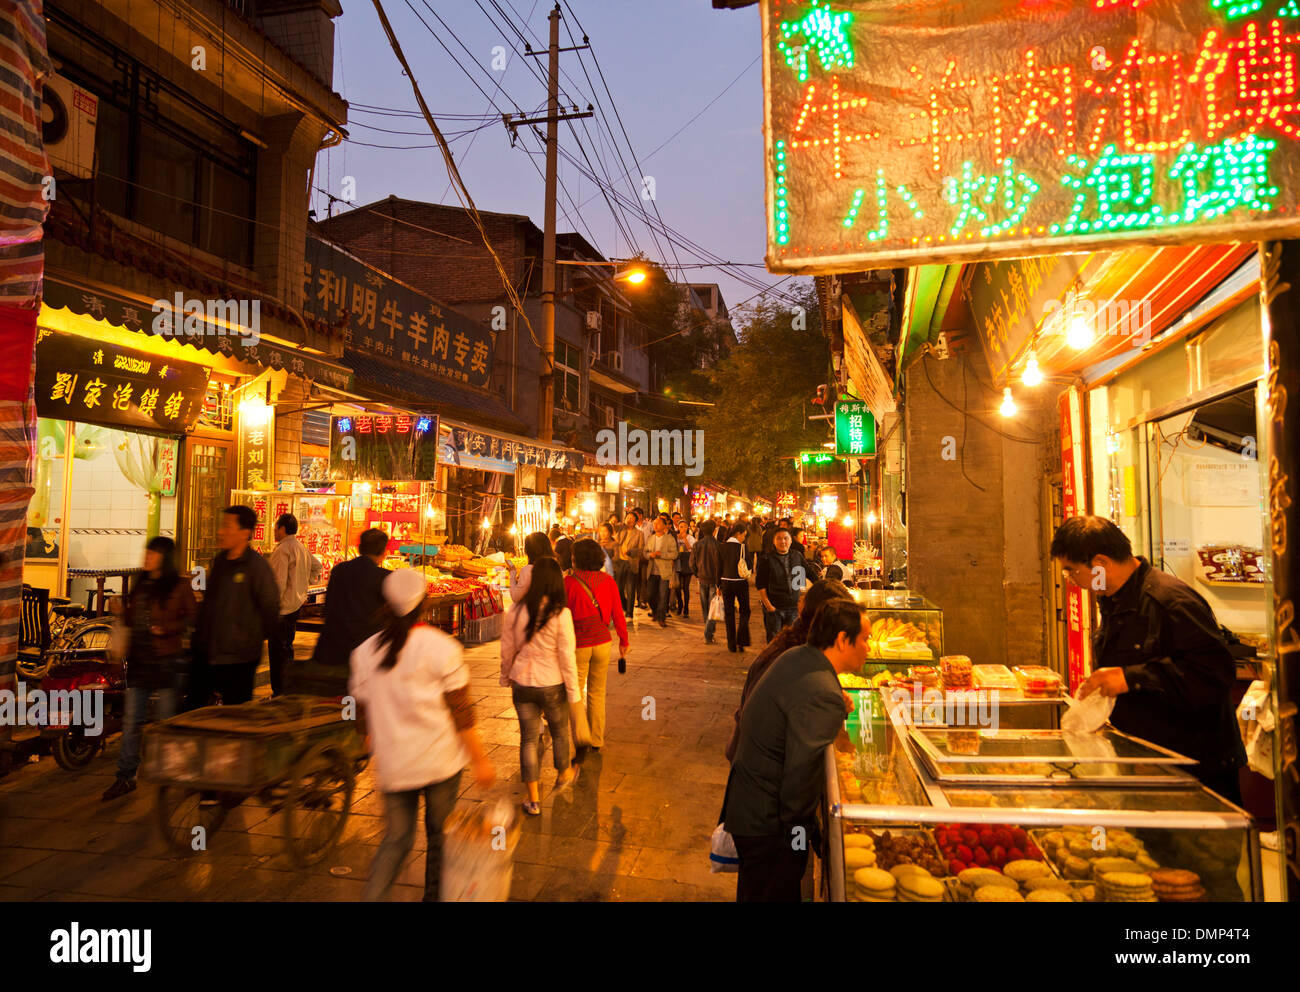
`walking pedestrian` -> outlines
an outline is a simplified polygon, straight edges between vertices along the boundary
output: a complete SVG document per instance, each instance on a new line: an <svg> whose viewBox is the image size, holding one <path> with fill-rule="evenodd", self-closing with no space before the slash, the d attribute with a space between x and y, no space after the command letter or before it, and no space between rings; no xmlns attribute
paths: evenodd
<svg viewBox="0 0 1300 992"><path fill-rule="evenodd" d="M357 700L370 737L377 784L383 795L387 822L385 835L372 862L370 876L362 895L364 901L381 901L411 849L420 797L425 803L426 856L424 902L439 901L443 843L442 828L455 803L464 766L471 764L476 784L485 789L495 781L495 770L482 744L469 691L470 676L459 641L422 621L428 590L422 573L404 568L389 573L381 587L387 607L385 626L352 652L349 692Z"/></svg>
<svg viewBox="0 0 1300 992"><path fill-rule="evenodd" d="M185 668L182 653L182 636L197 612L197 604L189 581L180 575L175 564L175 545L171 538L157 536L147 543L142 574L137 577L123 605L121 621L130 635L127 656L127 683L120 752L115 780L101 795L105 802L134 791L141 757L141 731L146 720L150 695L157 693L157 719L166 720L177 711Z"/></svg>
<svg viewBox="0 0 1300 992"><path fill-rule="evenodd" d="M275 526L276 547L268 559L280 593L279 618L274 636L270 640L268 647L272 696L284 694L284 674L286 667L293 662L293 647L297 625L309 586L319 581L322 565L296 538L300 523L292 513L283 513L277 520Z"/></svg>
<svg viewBox="0 0 1300 992"><path fill-rule="evenodd" d="M616 583L600 569L602 553L595 541L579 540L574 547L574 572L564 579L566 601L573 618L576 650L575 659L579 687L585 699L592 749L598 751L603 747L606 722L605 706L607 678L612 646L610 623L614 624L619 636L619 659L625 659L629 645L629 637Z"/></svg>
<svg viewBox="0 0 1300 992"><path fill-rule="evenodd" d="M501 685L511 686L512 699L520 724L520 774L528 794L522 808L527 815L540 815L540 765L538 744L543 714L551 736L554 765L557 773L556 792L572 783L578 771L571 764L569 749L570 712L568 704L583 700L576 664L576 649L573 616L567 606L564 577L557 560L543 557L535 563L527 592L521 601L515 603L504 618L501 642Z"/></svg>
<svg viewBox="0 0 1300 992"><path fill-rule="evenodd" d="M745 545L746 562L751 572L756 568L757 556L764 551L765 536L763 526L759 518L756 516L749 519L745 535L740 539Z"/></svg>
<svg viewBox="0 0 1300 992"><path fill-rule="evenodd" d="M678 546L676 536L669 533L670 520L666 514L660 514L653 522L654 533L647 544L646 555L650 562L651 571L650 601L653 605L652 610L653 620L663 627L667 627L667 615L671 580L673 572L673 564L678 556Z"/></svg>
<svg viewBox="0 0 1300 992"><path fill-rule="evenodd" d="M567 573L572 567L572 540L560 526L552 526L549 536L556 557L560 564L562 571Z"/></svg>
<svg viewBox="0 0 1300 992"><path fill-rule="evenodd" d="M286 691L332 697L346 695L351 653L357 646L382 629L381 611L384 607L383 582L390 572L382 566L389 540L388 534L376 527L361 532L358 543L359 556L332 566L327 584L324 611L324 625L308 663L294 662L287 670L285 678Z"/></svg>
<svg viewBox="0 0 1300 992"><path fill-rule="evenodd" d="M205 706L214 691L227 706L252 700L256 670L261 660L262 644L274 636L278 626L280 597L274 574L266 560L250 546L258 518L251 508L237 504L224 509L217 537L221 551L210 563L192 645L195 665L191 702L196 706Z"/></svg>
<svg viewBox="0 0 1300 992"><path fill-rule="evenodd" d="M614 572L626 618L630 619L639 600L638 589L638 573L644 557L644 538L636 522L635 512L629 512L625 519L625 526L618 539L618 549L615 557Z"/></svg>
<svg viewBox="0 0 1300 992"><path fill-rule="evenodd" d="M720 582L723 591L728 648L729 652L744 651L750 644L749 622L750 614L749 579L739 576L739 565L746 555L745 541L751 529L743 522L732 524L730 535L722 548L722 567Z"/></svg>
<svg viewBox="0 0 1300 992"><path fill-rule="evenodd" d="M799 902L809 850L821 849L817 811L823 795L825 750L843 729L847 708L836 674L858 671L867 657L869 630L865 605L837 598L823 605L814 619L805 645L783 652L754 689L742 713L739 740L725 794L723 819L740 857L737 902Z"/></svg>
<svg viewBox="0 0 1300 992"><path fill-rule="evenodd" d="M674 612L684 619L689 619L690 587L693 572L690 554L696 543L696 538L690 533L689 522L684 519L678 519L677 526L678 556L674 563L677 585L674 591Z"/></svg>
<svg viewBox="0 0 1300 992"><path fill-rule="evenodd" d="M649 592L650 560L644 553L639 563L638 588L638 605L644 609L650 609ZM653 523L639 507L636 511L637 517L637 525L643 537L644 546L648 547L649 541L653 534Z"/></svg>
<svg viewBox="0 0 1300 992"><path fill-rule="evenodd" d="M602 569L613 579L615 573L613 563L618 547L614 534L613 526L607 523L603 523L598 526L596 539L604 555L605 564Z"/></svg>
<svg viewBox="0 0 1300 992"><path fill-rule="evenodd" d="M739 739L741 718L748 699L759 681L772 665L785 651L805 643L818 610L830 600L837 599L852 601L852 595L846 586L835 580L820 580L810 585L800 599L798 617L795 623L780 630L758 655L747 671L745 683L734 717L735 725L731 739L725 750L728 761L734 761Z"/></svg>
<svg viewBox="0 0 1300 992"><path fill-rule="evenodd" d="M716 523L708 518L699 525L699 537L690 554L692 570L698 579L701 613L705 620L704 639L707 644L713 644L716 621L710 618L710 610L712 599L718 588L722 564L722 546L715 537Z"/></svg>
<svg viewBox="0 0 1300 992"><path fill-rule="evenodd" d="M773 537L773 551L760 555L755 583L764 612L764 622L767 641L771 642L778 631L796 621L800 594L808 583L808 571L802 555L792 550L791 534L784 528L778 528Z"/></svg>

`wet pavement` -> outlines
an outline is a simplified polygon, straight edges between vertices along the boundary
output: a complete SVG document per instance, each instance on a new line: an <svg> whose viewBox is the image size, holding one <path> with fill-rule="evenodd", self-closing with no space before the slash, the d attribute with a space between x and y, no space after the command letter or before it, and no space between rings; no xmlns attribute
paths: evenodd
<svg viewBox="0 0 1300 992"><path fill-rule="evenodd" d="M672 619L666 631L643 620L633 635L626 675L609 668L606 747L589 757L575 787L551 796L555 774L548 751L542 766L542 816L526 818L515 856L511 899L537 901L713 901L734 899L736 876L709 874L708 840L717 819L728 767L723 753L748 664L758 649L730 655L722 631L718 644L704 645L702 621ZM107 804L99 796L112 781L119 749L115 737L84 773L66 773L47 757L0 778L0 900L358 900L384 828L383 800L368 769L358 777L350 819L338 848L318 866L298 869L283 850L283 816L254 797L232 811L205 850L188 857L172 855L154 828L154 789L149 785ZM499 778L491 790L478 790L466 772L460 803L506 798L516 805L525 797L518 765L518 725L508 689L498 685L499 642L467 649L480 728ZM422 898L425 840L418 828L415 846L389 896L408 902ZM299 635L297 655L308 654L314 634ZM760 621L755 617L751 629L761 644Z"/></svg>

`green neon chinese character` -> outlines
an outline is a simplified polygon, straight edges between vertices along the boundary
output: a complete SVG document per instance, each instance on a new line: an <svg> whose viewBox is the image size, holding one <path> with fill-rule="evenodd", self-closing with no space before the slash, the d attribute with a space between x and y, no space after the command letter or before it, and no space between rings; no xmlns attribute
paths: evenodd
<svg viewBox="0 0 1300 992"><path fill-rule="evenodd" d="M1015 173L1013 159L1007 158L1003 161L1001 174L992 176L974 175L972 162L963 163L961 179L950 177L945 180L946 197L951 204L961 207L950 232L953 237L958 236L972 219L983 223L979 232L982 237L990 237L1005 233L1021 223L1030 204L1041 187L1025 173ZM999 222L993 222L987 209L999 205L1004 218Z"/></svg>
<svg viewBox="0 0 1300 992"><path fill-rule="evenodd" d="M1064 184L1078 191L1070 215L1065 224L1052 224L1049 233L1060 234L1136 230L1171 222L1176 219L1164 215L1159 206L1153 202L1154 153L1120 155L1113 144L1106 147L1097 162L1090 167L1086 159L1069 155L1068 160L1072 166L1087 171L1083 177L1067 175L1061 177ZM1090 205L1094 207L1093 217L1083 216Z"/></svg>
<svg viewBox="0 0 1300 992"><path fill-rule="evenodd" d="M1269 184L1269 156L1277 147L1277 141L1250 134L1240 141L1229 141L1200 150L1190 143L1174 163L1168 175L1182 182L1184 197L1183 222L1203 221L1215 218L1240 207L1252 210L1268 211L1273 209L1272 198L1278 194L1278 188Z"/></svg>
<svg viewBox="0 0 1300 992"><path fill-rule="evenodd" d="M822 67L827 70L837 66L853 68L854 55L848 31L854 15L848 12L834 12L829 6L821 7L821 0L813 0L812 8L801 20L781 22L777 46L788 66L796 72L801 82L808 80L809 49L814 50ZM802 36L802 43L796 44L791 40Z"/></svg>

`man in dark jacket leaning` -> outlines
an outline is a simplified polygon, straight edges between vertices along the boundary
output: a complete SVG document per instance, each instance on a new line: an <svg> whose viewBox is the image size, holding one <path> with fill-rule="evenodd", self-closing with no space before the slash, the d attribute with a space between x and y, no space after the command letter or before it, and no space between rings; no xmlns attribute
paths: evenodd
<svg viewBox="0 0 1300 992"><path fill-rule="evenodd" d="M1096 593L1102 622L1093 642L1097 667L1080 689L1081 698L1096 691L1117 698L1110 722L1120 730L1197 760L1192 772L1206 786L1233 802L1241 802L1237 771L1246 759L1231 700L1236 668L1209 605L1202 596L1178 578L1153 568L1146 559L1133 556L1130 540L1113 522L1097 515L1067 519L1056 532L1049 552L1073 584Z"/></svg>
<svg viewBox="0 0 1300 992"><path fill-rule="evenodd" d="M767 641L771 642L782 628L793 624L798 619L798 603L800 595L808 583L808 569L801 552L793 551L791 533L783 527L776 530L772 543L772 550L759 557L755 583L764 611L764 622Z"/></svg>
<svg viewBox="0 0 1300 992"><path fill-rule="evenodd" d="M844 727L846 704L836 673L858 671L866 659L870 626L865 619L866 607L854 601L837 599L826 603L817 613L806 643L781 655L755 687L742 712L739 739L724 801L724 827L733 836L740 862L736 901L799 901L809 849L817 844L816 812L823 795L825 750Z"/></svg>
<svg viewBox="0 0 1300 992"><path fill-rule="evenodd" d="M256 670L261 658L263 644L278 629L280 592L269 564L249 545L258 520L252 508L237 505L224 509L218 539L222 551L212 561L206 578L193 643L196 664L194 704L206 705L212 692L220 693L224 704L244 703L252 700Z"/></svg>
<svg viewBox="0 0 1300 992"><path fill-rule="evenodd" d="M382 591L383 580L391 572L381 566L389 540L388 533L372 527L359 535L359 556L334 566L331 570L326 591L324 626L309 662L295 664L288 678L289 691L326 696L341 696L347 694L351 652L358 646L382 628L380 610L385 602Z"/></svg>

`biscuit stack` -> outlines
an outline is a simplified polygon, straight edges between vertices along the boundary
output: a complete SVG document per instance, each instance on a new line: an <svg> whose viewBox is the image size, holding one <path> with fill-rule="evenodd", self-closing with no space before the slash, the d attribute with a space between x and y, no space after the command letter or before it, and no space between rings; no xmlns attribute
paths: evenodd
<svg viewBox="0 0 1300 992"><path fill-rule="evenodd" d="M910 864L900 864L891 869L890 873L896 880L897 898L899 902L943 902L945 891L944 884L934 878L927 870L919 866Z"/></svg>
<svg viewBox="0 0 1300 992"><path fill-rule="evenodd" d="M963 656L945 656L940 659L940 677L944 690L964 690L972 688L972 663L969 657Z"/></svg>
<svg viewBox="0 0 1300 992"><path fill-rule="evenodd" d="M894 902L897 882L891 873L878 868L871 867L859 869L852 875L853 883L851 887L846 884L846 894L848 901L873 902Z"/></svg>
<svg viewBox="0 0 1300 992"><path fill-rule="evenodd" d="M1182 902L1203 901L1206 895L1206 891L1198 874L1189 870L1177 869L1156 869L1150 873L1154 893L1158 900L1164 902Z"/></svg>
<svg viewBox="0 0 1300 992"><path fill-rule="evenodd" d="M1098 879L1106 902L1154 902L1158 901L1154 892L1152 876L1140 872L1119 871L1102 873Z"/></svg>

